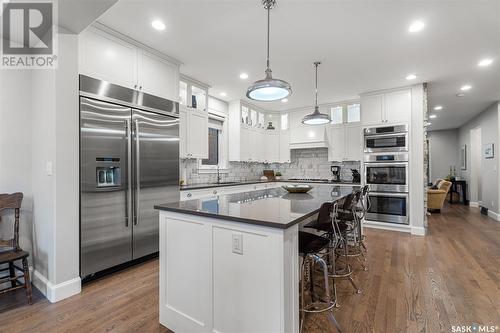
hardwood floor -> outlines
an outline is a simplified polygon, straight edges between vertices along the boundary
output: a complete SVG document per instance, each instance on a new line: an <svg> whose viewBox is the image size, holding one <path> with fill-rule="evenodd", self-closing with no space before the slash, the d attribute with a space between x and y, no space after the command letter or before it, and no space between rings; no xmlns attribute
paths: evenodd
<svg viewBox="0 0 500 333"><path fill-rule="evenodd" d="M355 279L364 293L356 295L346 281L338 282L340 308L335 310L335 315L345 332L452 332L451 325L471 325L475 323L487 325L500 326L500 223L480 215L478 209L457 205L444 207L441 214L433 214L429 219L429 236L422 237L393 232L370 229L366 231L367 239L369 271L356 271ZM39 295L32 306L24 305L23 291L0 299L0 332L170 332L158 324L158 260L152 260L140 266L133 267L119 273L85 285L81 294L51 305ZM323 315L310 315L306 323L306 333L335 332Z"/></svg>

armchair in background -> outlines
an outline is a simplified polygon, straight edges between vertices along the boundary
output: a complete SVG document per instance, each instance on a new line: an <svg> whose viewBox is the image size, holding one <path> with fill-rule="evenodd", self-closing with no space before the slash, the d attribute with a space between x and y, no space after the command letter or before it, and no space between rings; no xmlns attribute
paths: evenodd
<svg viewBox="0 0 500 333"><path fill-rule="evenodd" d="M451 187L452 183L446 180L438 179L435 185L427 190L427 198L428 196L427 206L428 210L436 210L440 212L443 206L444 202Z"/></svg>

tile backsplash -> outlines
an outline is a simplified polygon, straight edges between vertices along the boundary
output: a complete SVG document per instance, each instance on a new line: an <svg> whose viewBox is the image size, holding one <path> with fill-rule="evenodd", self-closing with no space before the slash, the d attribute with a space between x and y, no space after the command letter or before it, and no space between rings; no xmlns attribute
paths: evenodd
<svg viewBox="0 0 500 333"><path fill-rule="evenodd" d="M229 163L228 173L221 173L222 181L241 181L256 180L261 177L264 169L272 169L276 171L280 171L284 179L295 178L307 178L330 179L332 175L330 168L333 165L341 166L341 179L345 181L352 181L352 176L351 169L356 169L360 171L360 161L332 162L328 161L328 152L327 148L315 148L313 149L305 149L291 150L291 163L277 164L234 162ZM184 168L188 184L212 183L217 181L217 175L214 173L200 173L198 170L198 164L197 160L180 160L181 175L183 175Z"/></svg>

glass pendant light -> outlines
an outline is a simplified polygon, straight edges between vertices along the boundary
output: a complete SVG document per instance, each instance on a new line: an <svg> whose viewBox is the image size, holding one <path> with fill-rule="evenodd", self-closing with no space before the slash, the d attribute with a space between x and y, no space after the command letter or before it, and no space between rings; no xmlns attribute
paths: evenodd
<svg viewBox="0 0 500 333"><path fill-rule="evenodd" d="M262 3L267 11L267 68L265 72L266 76L265 79L259 80L253 83L247 90L246 96L252 100L261 101L274 101L282 99L288 96L291 92L291 87L288 82L278 79L274 79L272 76L272 72L270 66L269 56L270 34L270 10L275 4L277 0L262 0Z"/></svg>
<svg viewBox="0 0 500 333"><path fill-rule="evenodd" d="M324 114L320 113L317 100L317 94L318 78L317 80L318 74L318 66L322 63L318 61L314 62L315 70L315 107L313 113L307 115L302 119L302 123L310 125L319 125L326 124L330 122L330 117L326 114Z"/></svg>

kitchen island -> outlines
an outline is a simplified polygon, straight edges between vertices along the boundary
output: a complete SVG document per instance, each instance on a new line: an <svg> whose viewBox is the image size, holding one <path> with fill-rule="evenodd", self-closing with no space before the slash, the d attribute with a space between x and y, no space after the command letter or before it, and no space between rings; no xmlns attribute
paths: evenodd
<svg viewBox="0 0 500 333"><path fill-rule="evenodd" d="M173 202L155 206L160 212L160 323L176 332L299 332L299 277L298 232L302 224L314 218L323 202L341 200L358 186L316 186L308 194L291 194L281 188L276 188L208 197L193 200Z"/></svg>

